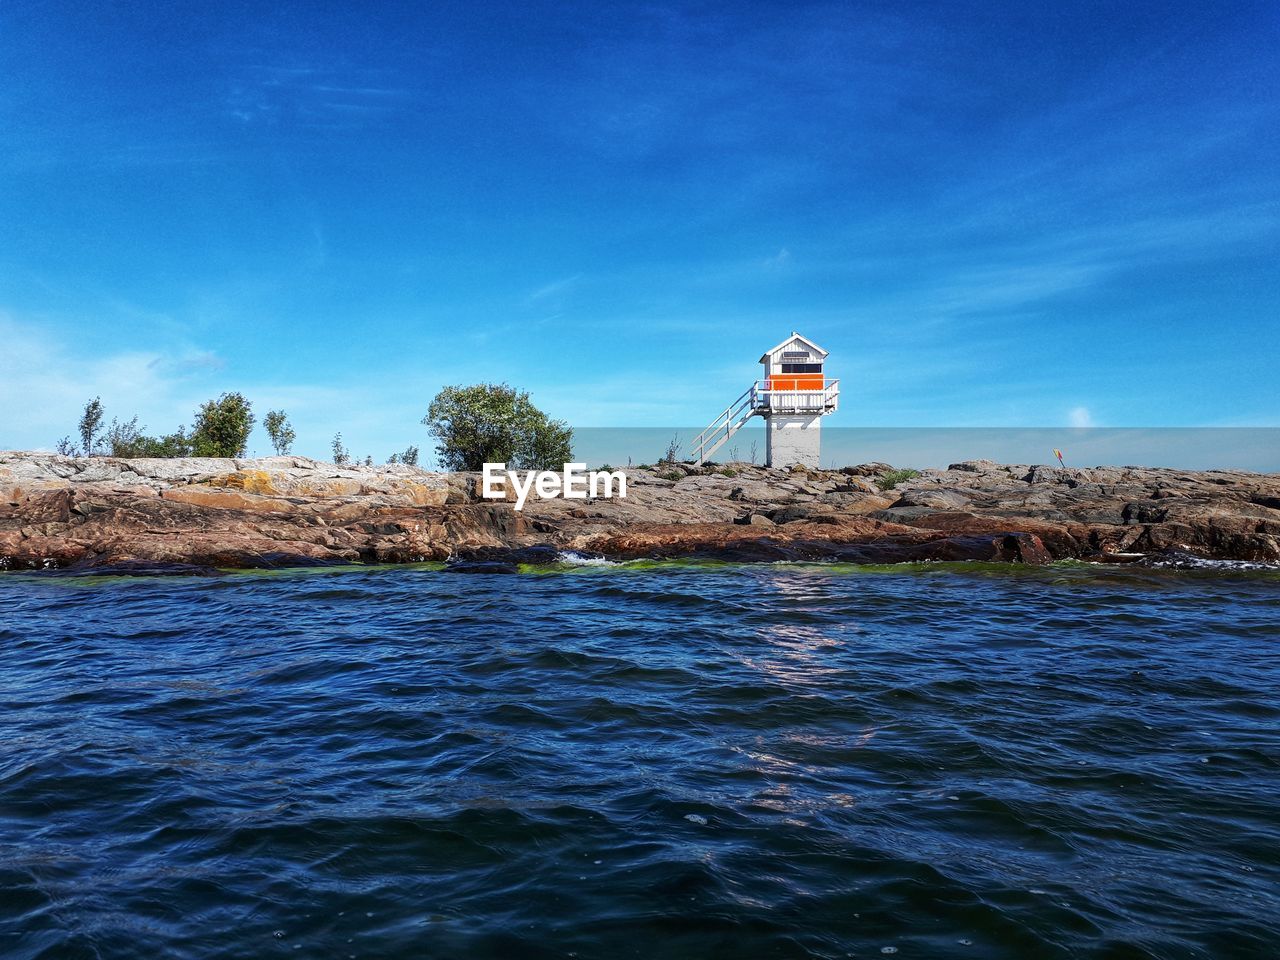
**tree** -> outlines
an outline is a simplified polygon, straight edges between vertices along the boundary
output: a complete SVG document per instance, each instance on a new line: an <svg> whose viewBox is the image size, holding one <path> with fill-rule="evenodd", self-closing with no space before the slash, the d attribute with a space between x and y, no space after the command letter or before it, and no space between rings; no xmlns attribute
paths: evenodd
<svg viewBox="0 0 1280 960"><path fill-rule="evenodd" d="M264 418L263 424L278 455L285 455L289 454L296 435L284 411L280 410L273 410L268 412Z"/></svg>
<svg viewBox="0 0 1280 960"><path fill-rule="evenodd" d="M81 441L84 457L92 456L94 448L101 436L101 424L104 413L100 397L96 397L85 406L85 408L78 426L78 430Z"/></svg>
<svg viewBox="0 0 1280 960"><path fill-rule="evenodd" d="M129 421L120 424L113 418L111 425L106 432L106 440L111 456L123 458L174 458L192 455L192 440L186 435L184 427L180 426L175 433L161 437L152 437L144 434L145 427L139 429L136 415Z"/></svg>
<svg viewBox="0 0 1280 960"><path fill-rule="evenodd" d="M142 438L136 415L130 420L124 423L119 423L114 417L106 433L106 441L110 457L132 458L144 455L139 452L140 442Z"/></svg>
<svg viewBox="0 0 1280 960"><path fill-rule="evenodd" d="M78 449L69 436L64 436L56 446L56 453L66 456L74 456Z"/></svg>
<svg viewBox="0 0 1280 960"><path fill-rule="evenodd" d="M551 420L531 403L528 393L503 383L445 387L433 400L423 421L436 439L439 462L447 469L458 471L479 471L485 462L505 462L509 468L537 470L559 468L571 459L572 429L562 421Z"/></svg>
<svg viewBox="0 0 1280 960"><path fill-rule="evenodd" d="M342 442L342 437L340 431L334 435L331 447L333 454L333 461L335 465L347 465L350 461L350 456L349 452Z"/></svg>
<svg viewBox="0 0 1280 960"><path fill-rule="evenodd" d="M415 445L411 445L399 455L400 462L410 466L417 466L419 462L419 448Z"/></svg>
<svg viewBox="0 0 1280 960"><path fill-rule="evenodd" d="M239 457L245 454L248 439L255 421L250 402L239 393L224 393L216 400L206 401L196 412L191 438L193 454L198 457Z"/></svg>
<svg viewBox="0 0 1280 960"><path fill-rule="evenodd" d="M159 438L144 436L140 438L139 457L173 458L193 456L193 444L192 437L186 434L184 426L180 426L176 432Z"/></svg>

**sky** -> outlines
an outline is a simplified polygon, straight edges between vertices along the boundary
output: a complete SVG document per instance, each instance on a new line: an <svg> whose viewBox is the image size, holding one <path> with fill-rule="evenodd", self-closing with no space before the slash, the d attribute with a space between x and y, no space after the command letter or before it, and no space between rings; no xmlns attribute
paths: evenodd
<svg viewBox="0 0 1280 960"><path fill-rule="evenodd" d="M1280 426L1280 267L1280 7L1273 3L486 3L76 3L12 0L0 6L0 448L52 448L96 394L108 413L163 433L190 422L199 402L229 390L291 415L299 453L326 457L335 431L358 457L430 445L421 417L442 385L502 380L529 390L538 406L578 427L703 426L754 379L760 354L796 329L829 350L828 375L842 379L839 427L1133 427ZM270 452L260 427L250 451Z"/></svg>

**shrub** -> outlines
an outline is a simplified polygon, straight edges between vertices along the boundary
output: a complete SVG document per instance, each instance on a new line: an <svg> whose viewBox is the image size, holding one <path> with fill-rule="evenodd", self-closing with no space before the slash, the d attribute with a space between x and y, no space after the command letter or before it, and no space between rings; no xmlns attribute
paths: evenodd
<svg viewBox="0 0 1280 960"><path fill-rule="evenodd" d="M898 483L910 479L920 476L920 472L916 470L907 468L909 469L897 469L886 472L879 477L876 482L882 491L886 491L894 489Z"/></svg>
<svg viewBox="0 0 1280 960"><path fill-rule="evenodd" d="M106 432L105 437L109 455L113 457L132 458L143 456L139 451L143 437L138 426L138 419L136 415L130 420L119 424L114 417Z"/></svg>
<svg viewBox="0 0 1280 960"><path fill-rule="evenodd" d="M159 438L144 436L139 437L139 452L134 456L143 457L172 458L193 456L191 439L185 432L185 427L180 426L176 432Z"/></svg>
<svg viewBox="0 0 1280 960"><path fill-rule="evenodd" d="M660 458L658 462L668 464L674 464L676 461L681 448L681 443L677 434L671 439L666 450Z"/></svg>
<svg viewBox="0 0 1280 960"><path fill-rule="evenodd" d="M572 459L572 429L562 421L551 420L531 403L528 393L503 383L445 387L432 401L423 422L436 439L439 462L450 471L479 471L485 462L503 462L513 469L538 470L558 468Z"/></svg>
<svg viewBox="0 0 1280 960"><path fill-rule="evenodd" d="M336 465L347 465L350 461L350 454L347 448L343 445L341 433L337 432L333 439L331 445L333 456L333 463Z"/></svg>
<svg viewBox="0 0 1280 960"><path fill-rule="evenodd" d="M137 416L121 424L114 419L104 435L110 456L122 458L172 458L190 456L192 452L191 441L181 426L175 433L162 437L151 437L144 434L145 427L139 428Z"/></svg>
<svg viewBox="0 0 1280 960"><path fill-rule="evenodd" d="M250 402L238 393L224 393L216 400L211 400L201 405L196 414L191 436L192 452L196 457L244 457L248 439L255 421Z"/></svg>

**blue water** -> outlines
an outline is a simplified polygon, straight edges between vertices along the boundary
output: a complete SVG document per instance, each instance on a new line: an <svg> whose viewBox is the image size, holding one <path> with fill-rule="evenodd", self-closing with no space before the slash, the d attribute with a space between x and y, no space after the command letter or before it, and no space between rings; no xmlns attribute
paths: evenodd
<svg viewBox="0 0 1280 960"><path fill-rule="evenodd" d="M1265 573L931 565L884 569L761 566L590 568L498 577L406 568L173 579L0 577L0 955L7 957L824 957L981 958L1278 957L1280 947L1280 575Z"/></svg>

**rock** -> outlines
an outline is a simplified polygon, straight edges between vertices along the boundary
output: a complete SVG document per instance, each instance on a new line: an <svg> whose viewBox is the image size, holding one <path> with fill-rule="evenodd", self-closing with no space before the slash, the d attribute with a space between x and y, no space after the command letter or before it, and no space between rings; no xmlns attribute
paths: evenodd
<svg viewBox="0 0 1280 960"><path fill-rule="evenodd" d="M916 507L929 507L938 510L964 510L970 505L970 498L957 490L909 488L904 490L892 505L893 508Z"/></svg>
<svg viewBox="0 0 1280 960"><path fill-rule="evenodd" d="M189 486L165 490L160 495L165 500L215 509L230 510L245 512L270 512L287 513L296 511L295 505L286 500L227 490L197 486Z"/></svg>
<svg viewBox="0 0 1280 960"><path fill-rule="evenodd" d="M879 462L870 462L841 468L840 473L845 475L852 476L877 478L895 469L890 464Z"/></svg>
<svg viewBox="0 0 1280 960"><path fill-rule="evenodd" d="M819 498L819 502L835 507L841 512L861 514L871 513L890 507L893 501L880 493L876 487L877 492L873 493L847 492L840 491L824 494Z"/></svg>
<svg viewBox="0 0 1280 960"><path fill-rule="evenodd" d="M816 520L820 518L837 517L841 514L839 508L826 503L813 502L787 506L772 510L766 515L775 524L785 524L803 520Z"/></svg>
<svg viewBox="0 0 1280 960"><path fill-rule="evenodd" d="M136 563L160 571L175 563L203 567L438 560L508 564L551 563L566 549L612 558L667 556L867 562L955 559L1034 563L1064 557L1107 560L1127 554L1173 554L1274 563L1280 561L1280 477L1236 471L1189 471L1124 467L1077 469L964 461L904 482L886 494L872 480L890 468L877 462L836 471L678 465L628 470L628 498L596 501L530 500L520 513L509 503L478 500L474 474L443 475L408 467L342 467L301 458L130 460L0 452L0 568L21 569Z"/></svg>

